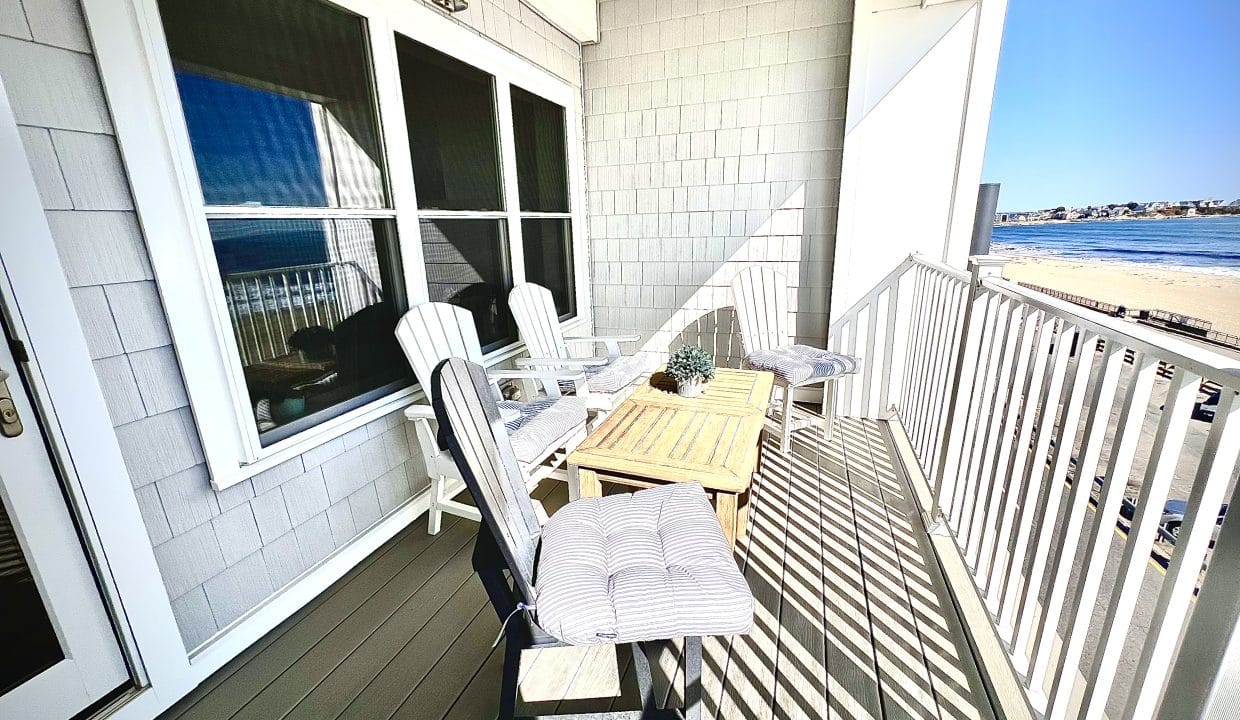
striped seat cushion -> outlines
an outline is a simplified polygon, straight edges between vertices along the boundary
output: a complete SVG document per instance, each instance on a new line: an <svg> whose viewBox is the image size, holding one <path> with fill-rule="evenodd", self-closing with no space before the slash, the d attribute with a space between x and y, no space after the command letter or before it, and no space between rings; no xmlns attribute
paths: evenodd
<svg viewBox="0 0 1240 720"><path fill-rule="evenodd" d="M587 366L585 371L590 391L598 393L609 394L617 392L636 382L642 375L650 370L644 356L638 355L623 356L608 364L599 366Z"/></svg>
<svg viewBox="0 0 1240 720"><path fill-rule="evenodd" d="M745 357L745 366L751 369L771 372L788 384L795 385L817 380L823 380L857 372L860 362L858 358L804 345L797 344L766 350L755 351Z"/></svg>
<svg viewBox="0 0 1240 720"><path fill-rule="evenodd" d="M536 618L539 625L554 637L571 644L605 644L695 636L742 634L751 630L754 597L738 569L702 487L695 483L683 483L573 502L558 511L543 528L536 584Z"/></svg>
<svg viewBox="0 0 1240 720"><path fill-rule="evenodd" d="M576 427L583 427L587 420L587 411L584 401L574 397L563 397L524 403L509 401L502 401L498 403L502 413L516 412L516 417L509 419L505 416L505 422L516 458L526 464L537 462L550 450L555 448L559 439Z"/></svg>

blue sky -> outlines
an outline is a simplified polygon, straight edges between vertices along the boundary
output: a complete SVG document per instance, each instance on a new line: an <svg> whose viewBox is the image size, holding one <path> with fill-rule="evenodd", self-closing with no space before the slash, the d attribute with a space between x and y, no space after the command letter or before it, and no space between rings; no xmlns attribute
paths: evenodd
<svg viewBox="0 0 1240 720"><path fill-rule="evenodd" d="M983 179L1001 183L1000 210L1012 210L1162 199L1195 199L1210 196L1230 202L1240 197L1240 0L1009 0Z"/></svg>

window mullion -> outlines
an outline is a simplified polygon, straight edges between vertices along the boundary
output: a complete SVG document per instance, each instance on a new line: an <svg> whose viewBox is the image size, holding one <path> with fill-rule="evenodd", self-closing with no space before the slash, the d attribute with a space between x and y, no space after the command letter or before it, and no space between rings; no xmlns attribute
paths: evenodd
<svg viewBox="0 0 1240 720"><path fill-rule="evenodd" d="M369 17L371 51L378 104L380 128L388 161L389 184L392 206L396 214L397 233L408 302L412 305L427 301L429 296L413 171L404 106L403 90L400 81L394 33L386 17Z"/></svg>
<svg viewBox="0 0 1240 720"><path fill-rule="evenodd" d="M510 257L510 270L514 286L525 282L524 246L522 237L520 204L514 130L511 101L511 87L507 80L496 76L495 81L500 140L501 162L503 178L503 189L508 227L508 237Z"/></svg>

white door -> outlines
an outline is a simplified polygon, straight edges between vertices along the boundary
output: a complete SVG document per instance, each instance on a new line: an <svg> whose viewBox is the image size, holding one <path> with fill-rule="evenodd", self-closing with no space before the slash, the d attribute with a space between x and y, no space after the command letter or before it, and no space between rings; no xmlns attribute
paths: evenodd
<svg viewBox="0 0 1240 720"><path fill-rule="evenodd" d="M70 718L129 682L129 675L61 485L60 478L23 379L26 364L16 362L11 349L7 327L0 327L0 456L0 718ZM5 326L4 308L0 306L0 326Z"/></svg>

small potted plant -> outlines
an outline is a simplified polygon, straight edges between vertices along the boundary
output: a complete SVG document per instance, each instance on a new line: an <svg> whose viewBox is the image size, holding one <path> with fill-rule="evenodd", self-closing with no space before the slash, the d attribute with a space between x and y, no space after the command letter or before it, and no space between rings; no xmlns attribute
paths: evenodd
<svg viewBox="0 0 1240 720"><path fill-rule="evenodd" d="M696 397L702 394L705 384L715 377L715 365L711 356L699 346L688 345L680 348L671 354L666 366L666 374L676 380L678 393L683 397Z"/></svg>

